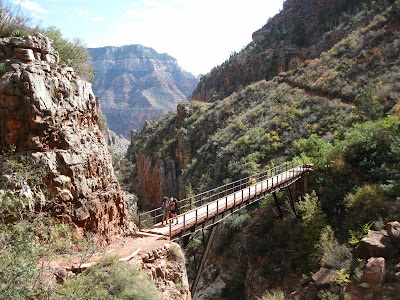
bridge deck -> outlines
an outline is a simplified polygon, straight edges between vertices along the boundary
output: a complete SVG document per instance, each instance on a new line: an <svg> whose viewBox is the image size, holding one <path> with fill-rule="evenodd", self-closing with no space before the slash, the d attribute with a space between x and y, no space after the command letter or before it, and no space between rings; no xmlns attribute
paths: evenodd
<svg viewBox="0 0 400 300"><path fill-rule="evenodd" d="M166 236L172 238L186 235L192 232L219 222L223 218L237 210L255 201L266 195L289 185L304 176L310 169L308 166L299 166L267 178L261 181L229 194L209 203L197 207L178 216L178 225L175 220L169 220L168 224L164 225L157 223L150 227L142 230L144 232Z"/></svg>

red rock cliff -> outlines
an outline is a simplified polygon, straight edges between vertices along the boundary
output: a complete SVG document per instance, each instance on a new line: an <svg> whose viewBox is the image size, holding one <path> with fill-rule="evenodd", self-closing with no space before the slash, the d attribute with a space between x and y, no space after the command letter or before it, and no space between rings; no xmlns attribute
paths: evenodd
<svg viewBox="0 0 400 300"><path fill-rule="evenodd" d="M11 145L15 145L17 154L22 153L37 157L49 168L48 187L52 197L56 199L50 208L53 215L84 230L90 230L105 236L120 232L128 225L125 208L125 197L115 177L110 156L104 139L98 127L98 109L90 83L82 80L77 76L72 68L58 65L58 53L52 48L50 40L40 34L21 38L17 37L0 39L0 63L4 64L8 71L0 77L0 150L6 149Z"/></svg>

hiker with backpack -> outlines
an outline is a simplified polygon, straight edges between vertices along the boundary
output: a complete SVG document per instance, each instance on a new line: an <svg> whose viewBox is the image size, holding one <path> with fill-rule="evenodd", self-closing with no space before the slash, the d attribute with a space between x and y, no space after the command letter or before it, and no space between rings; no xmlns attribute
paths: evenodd
<svg viewBox="0 0 400 300"><path fill-rule="evenodd" d="M163 214L162 221L162 225L164 225L164 221L166 221L166 225L167 223L169 218L170 208L170 203L168 197L164 196L162 199L161 208L162 206L162 216Z"/></svg>
<svg viewBox="0 0 400 300"><path fill-rule="evenodd" d="M175 198L171 197L169 200L170 206L170 214L171 218L175 218L176 220L176 224L178 224L178 219L179 205L179 201ZM172 221L173 223L173 220Z"/></svg>

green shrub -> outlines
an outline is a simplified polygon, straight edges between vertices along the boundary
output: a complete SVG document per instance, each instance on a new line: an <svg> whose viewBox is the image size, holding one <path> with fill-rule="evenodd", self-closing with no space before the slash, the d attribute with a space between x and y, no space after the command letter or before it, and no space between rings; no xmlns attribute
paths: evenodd
<svg viewBox="0 0 400 300"><path fill-rule="evenodd" d="M221 293L221 297L224 299L230 300L241 299L246 299L245 286L244 281L245 283L245 274L244 274L240 272L235 272L226 282L226 286L222 289Z"/></svg>
<svg viewBox="0 0 400 300"><path fill-rule="evenodd" d="M348 219L351 224L355 221L359 223L363 223L377 219L377 216L384 206L384 195L382 190L379 185L368 185L368 184L357 188L356 193L350 193L345 199L347 209Z"/></svg>
<svg viewBox="0 0 400 300"><path fill-rule="evenodd" d="M46 190L44 186L43 181L48 173L46 167L40 163L40 159L27 155L17 155L13 154L16 148L12 147L9 152L0 154L0 222L7 223L28 218L34 214L34 210L39 204L39 202L44 202Z"/></svg>
<svg viewBox="0 0 400 300"><path fill-rule="evenodd" d="M14 31L12 35L15 37L24 37L26 34L26 32L22 30L18 30Z"/></svg>
<svg viewBox="0 0 400 300"><path fill-rule="evenodd" d="M214 241L219 241L214 244L214 249L217 254L227 254L225 251L226 249L232 241L232 236L242 231L248 223L250 219L250 215L243 209L231 215L224 219L220 224L217 233L219 238Z"/></svg>
<svg viewBox="0 0 400 300"><path fill-rule="evenodd" d="M5 64L0 64L0 77L2 76L7 72L7 68Z"/></svg>
<svg viewBox="0 0 400 300"><path fill-rule="evenodd" d="M316 134L311 134L308 138L299 140L294 143L294 148L297 155L294 160L300 163L312 163L318 167L324 167L330 163L330 159L329 155L333 148L332 144L325 141Z"/></svg>
<svg viewBox="0 0 400 300"><path fill-rule="evenodd" d="M321 299L324 300L338 300L340 299L339 295L337 295L333 293L328 291L329 292L323 292L321 295Z"/></svg>
<svg viewBox="0 0 400 300"><path fill-rule="evenodd" d="M121 262L117 262L112 258L106 258L97 265L73 278L67 278L64 284L57 285L57 292L51 295L50 299L65 299L65 295L70 299L141 299L146 300L161 299L157 290L146 274L138 270L137 266L131 266Z"/></svg>
<svg viewBox="0 0 400 300"><path fill-rule="evenodd" d="M303 201L299 202L298 207L302 220L301 226L303 230L303 235L305 240L309 242L309 246L312 247L319 241L323 229L326 225L326 215L322 210L321 205L314 190L311 194L306 194Z"/></svg>
<svg viewBox="0 0 400 300"><path fill-rule="evenodd" d="M38 277L40 270L38 266L39 254L39 250L35 241L35 236L30 230L31 224L24 221L14 225L0 224L0 243L1 247L0 256L0 299L27 299L32 296L38 285Z"/></svg>
<svg viewBox="0 0 400 300"><path fill-rule="evenodd" d="M335 237L332 229L330 226L326 226L322 233L317 247L321 254L321 265L328 268L333 268L337 270L349 270L351 264L353 259L351 251L346 245L340 244Z"/></svg>
<svg viewBox="0 0 400 300"><path fill-rule="evenodd" d="M171 258L176 259L183 260L184 262L184 255L179 245L175 243L173 243L170 245L170 249L169 247L168 252L171 257Z"/></svg>
<svg viewBox="0 0 400 300"><path fill-rule="evenodd" d="M30 20L30 18L23 16L20 12L20 8L13 9L10 4L6 5L2 2L4 1L0 1L0 36L3 37L12 36L14 32L18 31L22 31L29 30L28 24Z"/></svg>
<svg viewBox="0 0 400 300"><path fill-rule="evenodd" d="M336 276L335 281L342 289L342 290L351 282L350 280L350 276L347 272L346 270L342 269L336 271Z"/></svg>
<svg viewBox="0 0 400 300"><path fill-rule="evenodd" d="M45 29L41 29L42 33L49 37L53 42L53 46L55 50L59 53L60 59L60 64L65 64L74 68L75 71L79 76L88 81L92 81L94 78L94 72L93 67L90 61L90 56L86 47L83 41L79 39L75 39L71 41L63 37L63 36L60 30L53 26L52 26Z"/></svg>
<svg viewBox="0 0 400 300"><path fill-rule="evenodd" d="M363 118L367 120L375 120L383 116L383 105L379 101L377 87L366 86L356 97L357 109Z"/></svg>
<svg viewBox="0 0 400 300"><path fill-rule="evenodd" d="M282 291L278 290L271 293L269 292L265 295L258 299L260 300L283 300L287 299L285 295Z"/></svg>
<svg viewBox="0 0 400 300"><path fill-rule="evenodd" d="M107 132L109 128L107 123L107 119L106 115L102 114L99 114L98 119L98 125L101 132L105 133Z"/></svg>
<svg viewBox="0 0 400 300"><path fill-rule="evenodd" d="M348 241L350 245L356 246L361 240L362 239L367 236L368 232L370 229L373 223L371 222L369 222L365 224L358 230L349 230L349 236Z"/></svg>
<svg viewBox="0 0 400 300"><path fill-rule="evenodd" d="M301 63L298 57L294 57L296 58L291 59L288 66L289 70L293 70L298 69L301 65Z"/></svg>

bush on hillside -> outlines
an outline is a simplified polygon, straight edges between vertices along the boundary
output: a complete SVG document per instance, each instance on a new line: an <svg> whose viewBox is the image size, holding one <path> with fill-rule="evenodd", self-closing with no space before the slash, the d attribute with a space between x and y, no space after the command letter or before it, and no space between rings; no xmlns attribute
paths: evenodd
<svg viewBox="0 0 400 300"><path fill-rule="evenodd" d="M355 100L357 104L357 109L361 115L365 120L377 120L383 116L383 111L384 107L380 102L378 96L378 92L376 87L367 86L356 96Z"/></svg>
<svg viewBox="0 0 400 300"><path fill-rule="evenodd" d="M305 242L304 249L302 250L308 257L309 261L312 261L315 254L315 245L319 242L322 232L326 225L326 216L322 209L321 204L314 190L311 194L305 194L303 201L299 202L298 209L301 215L301 220L302 236Z"/></svg>
<svg viewBox="0 0 400 300"><path fill-rule="evenodd" d="M394 174L391 170L398 167L399 161L398 150L396 146L400 141L400 120L390 116L387 118L373 122L371 121L355 125L346 135L345 140L340 144L345 163L358 173L354 175L367 182L378 182L383 183L389 179L393 179Z"/></svg>
<svg viewBox="0 0 400 300"><path fill-rule="evenodd" d="M301 65L301 63L298 57L294 57L296 58L291 59L289 63L289 67L288 65L289 70L294 70L298 69Z"/></svg>
<svg viewBox="0 0 400 300"><path fill-rule="evenodd" d="M21 222L14 224L8 224L0 223L0 243L1 247L0 256L0 299L27 299L32 297L33 293L37 290L40 270L38 266L39 258L39 250L35 241L35 236L30 230L30 224L26 222Z"/></svg>
<svg viewBox="0 0 400 300"><path fill-rule="evenodd" d="M91 59L86 47L83 41L77 38L72 41L64 38L60 30L53 26L46 28L40 31L52 40L54 49L59 53L60 59L60 64L65 64L74 68L74 69L79 76L88 81L92 81L94 78L94 70L90 60Z"/></svg>
<svg viewBox="0 0 400 300"><path fill-rule="evenodd" d="M0 37L7 37L12 36L19 32L26 32L33 31L29 28L28 23L30 22L30 18L26 17L21 14L20 7L13 9L10 4L6 5L0 0Z"/></svg>
<svg viewBox="0 0 400 300"><path fill-rule="evenodd" d="M146 274L140 271L137 266L130 266L125 263L117 262L113 257L105 257L99 264L75 277L70 277L62 284L58 285L55 293L52 293L49 299L65 299L66 294L69 298L78 299L135 299L152 300L161 299L157 290Z"/></svg>
<svg viewBox="0 0 400 300"><path fill-rule="evenodd" d="M356 193L350 193L345 199L347 210L347 215L348 221L352 224L354 224L355 220L359 223L364 223L378 219L378 215L383 212L384 204L384 193L378 184L368 185L368 184L357 188Z"/></svg>
<svg viewBox="0 0 400 300"><path fill-rule="evenodd" d="M231 241L231 236L242 231L248 223L250 219L250 215L248 214L246 210L241 210L233 214L224 219L220 224L217 234L218 234L218 243L215 244L214 248L217 254L223 254L221 253L229 254L224 250L228 247L232 240Z"/></svg>
<svg viewBox="0 0 400 300"><path fill-rule="evenodd" d="M334 235L334 232L330 226L326 226L323 230L317 247L320 253L321 261L321 265L328 268L333 268L337 270L341 270L342 269L348 271L352 262L353 257L350 249L344 244L340 244Z"/></svg>
<svg viewBox="0 0 400 300"><path fill-rule="evenodd" d="M34 215L34 211L41 206L45 205L45 197L46 189L44 186L44 180L48 173L46 168L41 164L39 159L28 155L14 155L15 147L11 147L9 151L0 155L0 222L7 223L14 222L21 220L28 219Z"/></svg>
<svg viewBox="0 0 400 300"><path fill-rule="evenodd" d="M261 297L259 300L283 300L287 299L284 293L280 290L272 292L269 292Z"/></svg>

